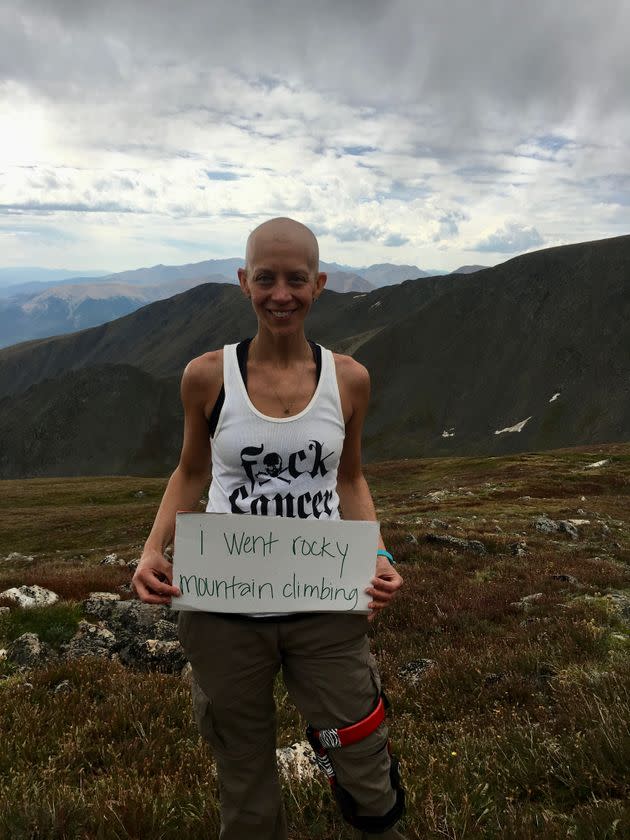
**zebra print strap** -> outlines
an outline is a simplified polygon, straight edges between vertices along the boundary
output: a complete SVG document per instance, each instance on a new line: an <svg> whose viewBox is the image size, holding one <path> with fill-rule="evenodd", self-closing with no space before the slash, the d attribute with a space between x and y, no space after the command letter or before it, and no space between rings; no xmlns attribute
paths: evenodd
<svg viewBox="0 0 630 840"><path fill-rule="evenodd" d="M376 730L385 719L386 705L381 695L375 709L368 715L357 723L341 728L333 728L317 730L312 728L312 733L324 749L336 748L350 745L362 740Z"/></svg>

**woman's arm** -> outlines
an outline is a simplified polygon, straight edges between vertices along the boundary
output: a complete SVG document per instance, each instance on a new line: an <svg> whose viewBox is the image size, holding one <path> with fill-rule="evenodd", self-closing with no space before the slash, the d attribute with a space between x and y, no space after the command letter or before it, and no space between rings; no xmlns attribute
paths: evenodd
<svg viewBox="0 0 630 840"><path fill-rule="evenodd" d="M335 359L346 428L344 444L338 471L337 491L340 499L341 514L344 519L376 521L376 513L370 490L363 473L361 459L361 440L364 420L368 409L370 390L370 382L368 370L350 357L336 355ZM371 581L372 586L365 591L373 598L368 606L372 611L369 618L373 618L377 612L387 606L403 583L402 578L386 557L378 555L376 559L375 576ZM385 548L382 537L379 537L379 548Z"/></svg>
<svg viewBox="0 0 630 840"><path fill-rule="evenodd" d="M206 411L209 400L217 398L220 387L218 353L209 353L190 362L184 371L181 383L181 397L184 410L184 434L180 460L168 483L132 582L139 598L146 603L159 604L168 604L172 596L178 597L181 593L178 588L172 585L172 565L164 556L164 550L174 537L175 518L178 511L195 509L210 473L211 451Z"/></svg>

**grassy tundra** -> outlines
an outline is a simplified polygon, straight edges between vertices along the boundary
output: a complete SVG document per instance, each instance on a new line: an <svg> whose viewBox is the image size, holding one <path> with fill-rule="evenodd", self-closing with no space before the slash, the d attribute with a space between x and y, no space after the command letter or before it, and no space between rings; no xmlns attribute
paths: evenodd
<svg viewBox="0 0 630 840"><path fill-rule="evenodd" d="M388 547L397 555L406 584L396 604L374 623L372 643L394 711L390 723L395 750L400 754L408 796L407 832L410 838L629 838L630 832L630 443L497 458L403 461L374 465L367 470ZM212 757L198 737L191 718L188 686L179 676L136 673L109 661L79 660L25 673L0 660L0 839L9 838L211 838L217 836L218 816ZM81 615L80 602L93 590L116 590L129 579L129 571L98 565L112 550L126 558L137 557L165 484L162 480L123 477L0 482L0 558L14 551L34 556L33 563L0 563L0 589L35 582L60 594L61 603L40 611L14 610L0 618L0 648L27 629L58 646L71 636ZM292 837L301 840L349 837L331 802L326 783L318 777L312 782L290 779L284 786ZM303 740L303 725L278 682L279 746ZM577 540L562 532L543 534L534 528L534 519L543 513L555 520L579 519ZM427 541L427 533L481 540L488 553ZM420 658L434 661L413 682L400 668ZM69 679L71 691L55 695L54 687ZM539 592L540 597L520 606L519 599ZM590 469L586 465L604 459L609 463Z"/></svg>

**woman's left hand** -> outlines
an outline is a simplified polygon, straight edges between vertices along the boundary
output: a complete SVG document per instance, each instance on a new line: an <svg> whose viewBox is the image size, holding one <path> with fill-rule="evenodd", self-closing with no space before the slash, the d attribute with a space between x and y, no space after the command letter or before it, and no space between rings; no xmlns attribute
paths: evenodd
<svg viewBox="0 0 630 840"><path fill-rule="evenodd" d="M371 596L372 600L368 605L370 612L368 620L373 620L377 613L389 604L403 583L402 577L385 557L378 555L377 560L375 577L371 581L372 586L364 591Z"/></svg>

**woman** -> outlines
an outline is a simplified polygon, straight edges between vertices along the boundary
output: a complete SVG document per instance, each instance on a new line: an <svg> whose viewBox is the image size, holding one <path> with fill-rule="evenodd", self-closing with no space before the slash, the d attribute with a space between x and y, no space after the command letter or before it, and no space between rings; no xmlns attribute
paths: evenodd
<svg viewBox="0 0 630 840"><path fill-rule="evenodd" d="M183 446L178 466L170 479L133 581L139 597L147 603L163 604L180 595L163 552L173 537L176 511L194 509L212 469L208 511L339 519L376 520L374 505L361 468L361 431L369 400L368 371L350 357L334 354L306 341L304 319L324 288L327 276L319 271L318 242L308 227L282 217L265 222L253 231L247 242L246 267L238 272L241 290L251 300L259 325L254 339L202 355L188 363L180 386L185 415ZM275 711L272 685L280 667L290 695L303 716L316 728L335 728L343 742L352 724L355 741L320 753L333 771L333 789L345 816L361 837L403 838L395 825L402 811L403 795L391 770L386 727L382 722L379 678L367 644L367 617L357 614L305 614L253 616L182 612L179 621L179 636L193 669L193 704L200 731L212 747L219 775L222 818L221 840L286 840L287 833L275 758ZM388 604L402 583L381 541L369 594L370 619Z"/></svg>

